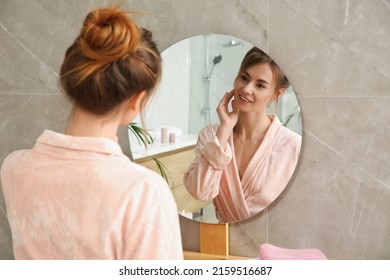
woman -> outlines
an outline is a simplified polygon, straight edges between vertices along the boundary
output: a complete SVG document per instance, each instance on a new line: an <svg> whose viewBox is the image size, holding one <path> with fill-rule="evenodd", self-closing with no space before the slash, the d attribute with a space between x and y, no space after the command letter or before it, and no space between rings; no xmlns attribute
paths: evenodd
<svg viewBox="0 0 390 280"><path fill-rule="evenodd" d="M299 156L301 141L301 136L282 126L276 115L267 115L266 110L268 103L277 100L289 86L289 82L281 70L272 59L258 48L254 47L244 57L232 91L225 94L217 108L220 124L206 126L199 134L196 149L196 156L184 176L185 185L193 197L202 201L212 201L215 207L218 220L223 223L232 222L248 218L264 209L282 192L293 173ZM232 112L227 107L232 99Z"/></svg>
<svg viewBox="0 0 390 280"><path fill-rule="evenodd" d="M7 212L12 233L15 259L182 259L182 247L176 205L165 181L157 174L131 162L123 153L117 142L117 129L131 122L142 109L158 83L161 75L161 58L150 32L140 28L118 8L109 7L96 9L87 15L80 34L66 52L60 75L61 84L74 106L64 135L47 129L38 139L33 149L17 151L8 156L2 166L1 177Z"/></svg>

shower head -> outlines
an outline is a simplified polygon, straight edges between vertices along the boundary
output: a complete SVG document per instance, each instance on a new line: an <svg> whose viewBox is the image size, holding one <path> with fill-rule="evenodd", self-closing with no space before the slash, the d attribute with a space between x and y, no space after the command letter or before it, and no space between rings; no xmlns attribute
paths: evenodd
<svg viewBox="0 0 390 280"><path fill-rule="evenodd" d="M231 38L227 43L222 46L227 47L232 47L242 45L244 44L239 40L237 40L232 37Z"/></svg>
<svg viewBox="0 0 390 280"><path fill-rule="evenodd" d="M205 78L205 80L209 81L212 74L214 70L215 65L221 62L222 58L222 55L218 54L213 58L213 63L211 67L211 69L209 73Z"/></svg>
<svg viewBox="0 0 390 280"><path fill-rule="evenodd" d="M218 54L218 55L215 56L213 60L213 64L215 65L219 63L220 61L221 63L222 57L222 56Z"/></svg>

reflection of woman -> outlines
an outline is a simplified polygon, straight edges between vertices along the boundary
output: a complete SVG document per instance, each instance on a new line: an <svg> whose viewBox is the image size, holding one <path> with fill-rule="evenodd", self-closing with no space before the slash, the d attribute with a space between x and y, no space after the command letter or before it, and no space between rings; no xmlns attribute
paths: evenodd
<svg viewBox="0 0 390 280"><path fill-rule="evenodd" d="M13 238L14 254L17 259L182 259L182 249L176 205L165 181L157 174L131 162L123 153L117 142L117 131L119 126L124 126L131 122L144 106L161 77L161 58L149 31L138 28L125 12L114 8L100 8L88 14L79 36L67 51L61 70L61 85L74 104L68 125L64 134L45 130L32 149L13 152L3 163L1 176L8 216Z"/></svg>
<svg viewBox="0 0 390 280"><path fill-rule="evenodd" d="M272 100L276 100L289 86L288 80L271 58L255 46L246 55L243 60L232 91L223 97L217 109L220 125L208 125L200 131L196 148L196 157L184 176L185 185L193 197L202 201L208 201L213 200L219 222L232 222L247 218L257 213L269 205L283 190L291 177L299 156L301 140L301 136L282 126L276 115L266 115L267 104ZM232 100L232 111L228 111L228 103Z"/></svg>

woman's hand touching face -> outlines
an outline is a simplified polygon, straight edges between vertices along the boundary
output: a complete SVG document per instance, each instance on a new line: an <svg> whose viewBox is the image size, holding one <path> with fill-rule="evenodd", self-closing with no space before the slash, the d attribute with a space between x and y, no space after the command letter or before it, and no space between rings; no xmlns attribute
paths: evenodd
<svg viewBox="0 0 390 280"><path fill-rule="evenodd" d="M217 108L217 112L220 122L221 126L223 126L229 129L233 129L237 122L239 113L237 108L236 105L236 101L233 99L234 95L234 90L232 90L224 95L219 104ZM233 110L229 111L229 104L231 100L232 102L232 109Z"/></svg>
<svg viewBox="0 0 390 280"><path fill-rule="evenodd" d="M234 94L234 89L230 92L225 94L221 100L217 108L217 113L219 117L220 121L220 125L218 128L216 135L222 148L225 149L227 145L228 140L232 133L233 129L236 124L238 120L239 112L236 106L236 102L233 98ZM232 99L232 109L233 110L229 111L229 104Z"/></svg>

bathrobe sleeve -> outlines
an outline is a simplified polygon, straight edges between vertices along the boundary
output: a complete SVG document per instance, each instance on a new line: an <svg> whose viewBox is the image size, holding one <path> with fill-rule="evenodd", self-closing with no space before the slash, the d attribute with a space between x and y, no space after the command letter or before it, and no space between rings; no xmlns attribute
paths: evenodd
<svg viewBox="0 0 390 280"><path fill-rule="evenodd" d="M232 150L229 144L225 150L222 149L216 135L218 125L209 125L201 130L198 136L196 148L196 157L191 164L184 175L184 184L191 195L196 199L202 201L210 201L216 197L219 194L221 178L223 172L230 162L232 158Z"/></svg>

